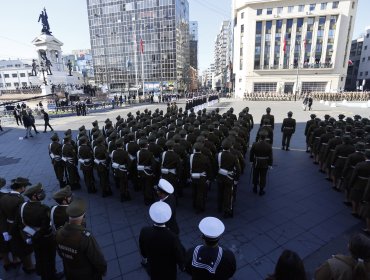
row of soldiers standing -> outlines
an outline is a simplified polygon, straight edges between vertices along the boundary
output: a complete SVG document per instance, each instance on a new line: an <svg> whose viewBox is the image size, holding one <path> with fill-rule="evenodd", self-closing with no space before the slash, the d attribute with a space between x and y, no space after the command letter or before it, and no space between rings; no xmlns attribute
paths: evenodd
<svg viewBox="0 0 370 280"><path fill-rule="evenodd" d="M80 189L78 166L79 162L88 192L93 193L97 191L94 175L95 168L99 179L100 189L103 197L112 195L109 173L112 173L116 187L119 191L121 202L131 200L129 181L135 191L142 191L145 205L151 205L155 199L155 193L153 187L157 185L160 178L166 179L174 187L176 200L182 196L183 190L187 185L191 185L193 192L193 206L196 212L204 212L207 193L213 181L217 179L218 185L218 209L223 212L225 217L230 217L233 213L233 202L236 196L237 183L240 175L245 166L244 158L247 152L249 143L249 132L254 122L246 107L237 118L232 109L221 115L218 109L207 113L206 109L195 113L193 109L183 112L181 108L173 111L169 106L165 114L158 109L153 113L147 109L143 112L137 111L135 116L129 112L125 120L118 115L115 125L109 118L101 129L96 121L92 122L93 127L89 132L84 126L80 127L76 139L72 141L71 130L66 131L61 144L56 133L51 138L52 142L49 146L49 152L55 172L61 187L68 183L74 189Z"/></svg>
<svg viewBox="0 0 370 280"><path fill-rule="evenodd" d="M53 194L53 198L57 204L51 207L43 203L46 197L44 189L41 183L32 186L27 178L19 177L10 181L10 192L1 190L0 195L0 255L2 259L4 269L8 271L22 265L23 273L30 274L37 273L44 280L57 280L66 277L66 279L101 279L107 270L107 263L95 239L85 227L85 221L86 203L79 199L72 199L72 192L69 186L65 187ZM63 258L64 272L56 272L56 251ZM0 190L6 185L6 181L0 177ZM35 264L33 264L32 255L34 253Z"/></svg>
<svg viewBox="0 0 370 280"><path fill-rule="evenodd" d="M326 179L332 182L332 186L335 191L345 191L345 199L344 203L348 206L352 207L352 215L358 218L362 217L366 219L367 226L364 230L365 233L370 234L370 123L369 119L356 115L352 118L340 114L337 120L329 115L325 115L323 120L317 118L315 114L311 114L311 120L307 121L305 131L307 147L307 152L311 154L315 164L319 164L319 171L327 174Z"/></svg>

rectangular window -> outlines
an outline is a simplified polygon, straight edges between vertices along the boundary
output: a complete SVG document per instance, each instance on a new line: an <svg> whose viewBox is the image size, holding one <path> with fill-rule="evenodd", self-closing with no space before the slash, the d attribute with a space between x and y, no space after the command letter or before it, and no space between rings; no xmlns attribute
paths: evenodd
<svg viewBox="0 0 370 280"><path fill-rule="evenodd" d="M241 33L244 33L244 24L242 24L241 27Z"/></svg>
<svg viewBox="0 0 370 280"><path fill-rule="evenodd" d="M362 62L365 62L365 58L362 58Z"/></svg>
<svg viewBox="0 0 370 280"><path fill-rule="evenodd" d="M326 1L325 3L321 3L321 10L326 10L327 6L327 5Z"/></svg>
<svg viewBox="0 0 370 280"><path fill-rule="evenodd" d="M240 68L238 69L243 70L243 59L240 59Z"/></svg>
<svg viewBox="0 0 370 280"><path fill-rule="evenodd" d="M12 76L13 78L17 78L17 74L15 73L13 73Z"/></svg>
<svg viewBox="0 0 370 280"><path fill-rule="evenodd" d="M365 76L368 76L368 71L366 71L365 74Z"/></svg>
<svg viewBox="0 0 370 280"><path fill-rule="evenodd" d="M245 18L244 17L244 12L242 12L241 15L241 19Z"/></svg>
<svg viewBox="0 0 370 280"><path fill-rule="evenodd" d="M25 77L25 73L20 73L20 77Z"/></svg>
<svg viewBox="0 0 370 280"><path fill-rule="evenodd" d="M277 83L271 82L267 82L265 83L254 83L254 92L276 92L277 87Z"/></svg>
<svg viewBox="0 0 370 280"><path fill-rule="evenodd" d="M368 33L366 36L366 38L369 38L370 34Z"/></svg>
<svg viewBox="0 0 370 280"><path fill-rule="evenodd" d="M6 83L6 85L5 83L6 87L11 87L11 83Z"/></svg>
<svg viewBox="0 0 370 280"><path fill-rule="evenodd" d="M0 88L3 88L3 83L0 83Z"/></svg>
<svg viewBox="0 0 370 280"><path fill-rule="evenodd" d="M314 11L316 7L316 4L310 4L310 11Z"/></svg>
<svg viewBox="0 0 370 280"><path fill-rule="evenodd" d="M267 8L267 15L272 15L273 8L272 10L272 8Z"/></svg>
<svg viewBox="0 0 370 280"><path fill-rule="evenodd" d="M299 5L298 8L299 13L300 12L304 12L305 5Z"/></svg>
<svg viewBox="0 0 370 280"><path fill-rule="evenodd" d="M367 50L367 46L368 45L364 46L364 50Z"/></svg>
<svg viewBox="0 0 370 280"><path fill-rule="evenodd" d="M283 7L278 7L277 10L277 14L279 15L283 13Z"/></svg>
<svg viewBox="0 0 370 280"><path fill-rule="evenodd" d="M257 16L260 15L262 15L263 10L261 9L257 9Z"/></svg>
<svg viewBox="0 0 370 280"><path fill-rule="evenodd" d="M9 74L4 74L4 78L9 78Z"/></svg>
<svg viewBox="0 0 370 280"><path fill-rule="evenodd" d="M22 82L22 87L26 87L27 86L27 82Z"/></svg>
<svg viewBox="0 0 370 280"><path fill-rule="evenodd" d="M363 72L360 72L360 76L363 76Z"/></svg>
<svg viewBox="0 0 370 280"><path fill-rule="evenodd" d="M19 87L19 83L17 82L15 82L14 85L14 87Z"/></svg>
<svg viewBox="0 0 370 280"><path fill-rule="evenodd" d="M288 6L288 13L292 13L294 10L294 6Z"/></svg>
<svg viewBox="0 0 370 280"><path fill-rule="evenodd" d="M370 55L368 58L368 61L370 61Z"/></svg>
<svg viewBox="0 0 370 280"><path fill-rule="evenodd" d="M332 4L332 8L334 9L338 8L339 4L339 1L334 1Z"/></svg>

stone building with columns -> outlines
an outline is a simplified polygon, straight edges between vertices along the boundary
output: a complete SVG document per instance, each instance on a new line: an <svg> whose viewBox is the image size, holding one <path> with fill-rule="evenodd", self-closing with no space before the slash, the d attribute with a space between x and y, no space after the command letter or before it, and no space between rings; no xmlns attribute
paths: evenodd
<svg viewBox="0 0 370 280"><path fill-rule="evenodd" d="M233 40L234 46L233 66L235 77L235 90L236 96L242 97L244 93L261 92L276 92L290 94L298 94L316 91L329 92L343 91L345 85L351 41L355 20L358 0L342 0L338 1L328 0L278 0L274 1L260 0L233 0L234 34Z"/></svg>

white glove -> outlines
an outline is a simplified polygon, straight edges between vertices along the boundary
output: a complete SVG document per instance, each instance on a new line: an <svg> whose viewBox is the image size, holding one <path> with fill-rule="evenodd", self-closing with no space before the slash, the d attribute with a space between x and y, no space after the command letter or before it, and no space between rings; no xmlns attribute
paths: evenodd
<svg viewBox="0 0 370 280"><path fill-rule="evenodd" d="M11 234L10 236L8 232L3 232L3 235L4 241L8 242L8 240L9 242L12 238Z"/></svg>
<svg viewBox="0 0 370 280"><path fill-rule="evenodd" d="M29 239L26 239L26 243L29 245L33 244L32 243L32 239L31 238L27 238Z"/></svg>

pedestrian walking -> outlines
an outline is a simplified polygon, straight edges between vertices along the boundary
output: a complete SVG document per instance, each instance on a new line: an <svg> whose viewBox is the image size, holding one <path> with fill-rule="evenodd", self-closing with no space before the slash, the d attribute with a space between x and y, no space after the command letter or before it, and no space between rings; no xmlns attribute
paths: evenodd
<svg viewBox="0 0 370 280"><path fill-rule="evenodd" d="M310 112L312 110L313 100L313 99L310 95L308 98L308 106Z"/></svg>
<svg viewBox="0 0 370 280"><path fill-rule="evenodd" d="M17 124L19 127L19 122L22 126L23 122L22 124L22 118L20 110L20 108L19 103L17 107L14 107L13 114L15 118ZM18 107L19 105L19 109Z"/></svg>
<svg viewBox="0 0 370 280"><path fill-rule="evenodd" d="M28 139L28 135L29 137L33 137L33 136L31 132L31 121L26 111L24 109L22 112L22 116L23 124L26 130L26 136L23 138Z"/></svg>
<svg viewBox="0 0 370 280"><path fill-rule="evenodd" d="M51 130L52 131L54 131L50 124L49 123L49 116L47 112L45 112L42 108L41 113L45 116L43 117L44 119L45 124L44 122L45 127L44 132L45 134L48 126Z"/></svg>
<svg viewBox="0 0 370 280"><path fill-rule="evenodd" d="M36 128L35 125L35 119L32 113L32 111L29 111L28 114L28 118L29 116L30 123L33 128L35 133L37 134L39 133Z"/></svg>

